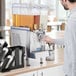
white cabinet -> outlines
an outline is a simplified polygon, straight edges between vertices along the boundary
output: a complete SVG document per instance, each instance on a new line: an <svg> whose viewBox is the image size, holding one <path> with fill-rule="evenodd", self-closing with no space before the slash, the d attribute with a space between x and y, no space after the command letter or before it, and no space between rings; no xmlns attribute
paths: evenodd
<svg viewBox="0 0 76 76"><path fill-rule="evenodd" d="M24 73L16 75L17 76L37 76L37 71L33 71L33 72Z"/></svg>
<svg viewBox="0 0 76 76"><path fill-rule="evenodd" d="M58 67L53 67L45 69L39 70L38 72L38 76L64 76L63 69L63 67L61 66L56 66Z"/></svg>
<svg viewBox="0 0 76 76"><path fill-rule="evenodd" d="M41 69L43 70L38 70L38 76L47 76L47 74L46 69Z"/></svg>
<svg viewBox="0 0 76 76"><path fill-rule="evenodd" d="M62 66L59 66L55 67L46 69L46 71L48 76L64 76L63 67Z"/></svg>
<svg viewBox="0 0 76 76"><path fill-rule="evenodd" d="M15 76L64 76L63 69L63 67L62 66L58 66L56 67L46 68L44 69L31 72L20 74Z"/></svg>

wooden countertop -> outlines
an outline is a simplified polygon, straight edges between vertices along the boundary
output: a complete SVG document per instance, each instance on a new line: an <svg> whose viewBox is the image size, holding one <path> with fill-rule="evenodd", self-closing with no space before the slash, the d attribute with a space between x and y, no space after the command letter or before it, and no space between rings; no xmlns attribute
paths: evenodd
<svg viewBox="0 0 76 76"><path fill-rule="evenodd" d="M64 51L61 47L60 49L55 50L55 60L53 61L47 61L46 64L33 66L27 67L22 68L9 71L10 72L0 73L0 76L14 76L18 74L30 72L38 70L47 68L52 67L63 65L64 61Z"/></svg>

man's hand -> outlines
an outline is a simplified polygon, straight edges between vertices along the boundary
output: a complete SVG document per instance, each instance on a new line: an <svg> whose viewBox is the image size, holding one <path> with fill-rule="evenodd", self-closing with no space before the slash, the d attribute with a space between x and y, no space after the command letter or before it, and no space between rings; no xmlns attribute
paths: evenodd
<svg viewBox="0 0 76 76"><path fill-rule="evenodd" d="M44 37L45 38L41 39L47 43L51 44L54 43L54 39L52 39L52 38L48 36L44 36Z"/></svg>

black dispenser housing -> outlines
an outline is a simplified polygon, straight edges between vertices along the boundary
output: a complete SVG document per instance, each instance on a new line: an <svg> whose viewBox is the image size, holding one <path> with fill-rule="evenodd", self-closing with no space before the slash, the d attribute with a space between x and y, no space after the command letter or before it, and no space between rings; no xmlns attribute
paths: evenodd
<svg viewBox="0 0 76 76"><path fill-rule="evenodd" d="M3 55L0 55L1 56L2 56L0 59L0 72L5 72L10 70L24 67L24 60L25 48L21 46L15 46L11 47L8 47L8 52L4 57L3 49L0 54L3 53ZM1 58L2 58L2 59L1 60Z"/></svg>

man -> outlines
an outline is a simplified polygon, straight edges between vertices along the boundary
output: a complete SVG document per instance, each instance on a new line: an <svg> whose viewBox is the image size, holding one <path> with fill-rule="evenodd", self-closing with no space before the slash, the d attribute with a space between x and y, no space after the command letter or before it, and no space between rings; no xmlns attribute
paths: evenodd
<svg viewBox="0 0 76 76"><path fill-rule="evenodd" d="M45 43L53 43L62 44L62 42L65 46L64 51L64 68L65 76L76 76L76 0L61 0L61 4L63 5L64 9L69 10L70 10L70 15L68 19L67 24L65 29L64 40L62 39L53 39L47 36L46 36L42 39L47 42Z"/></svg>

